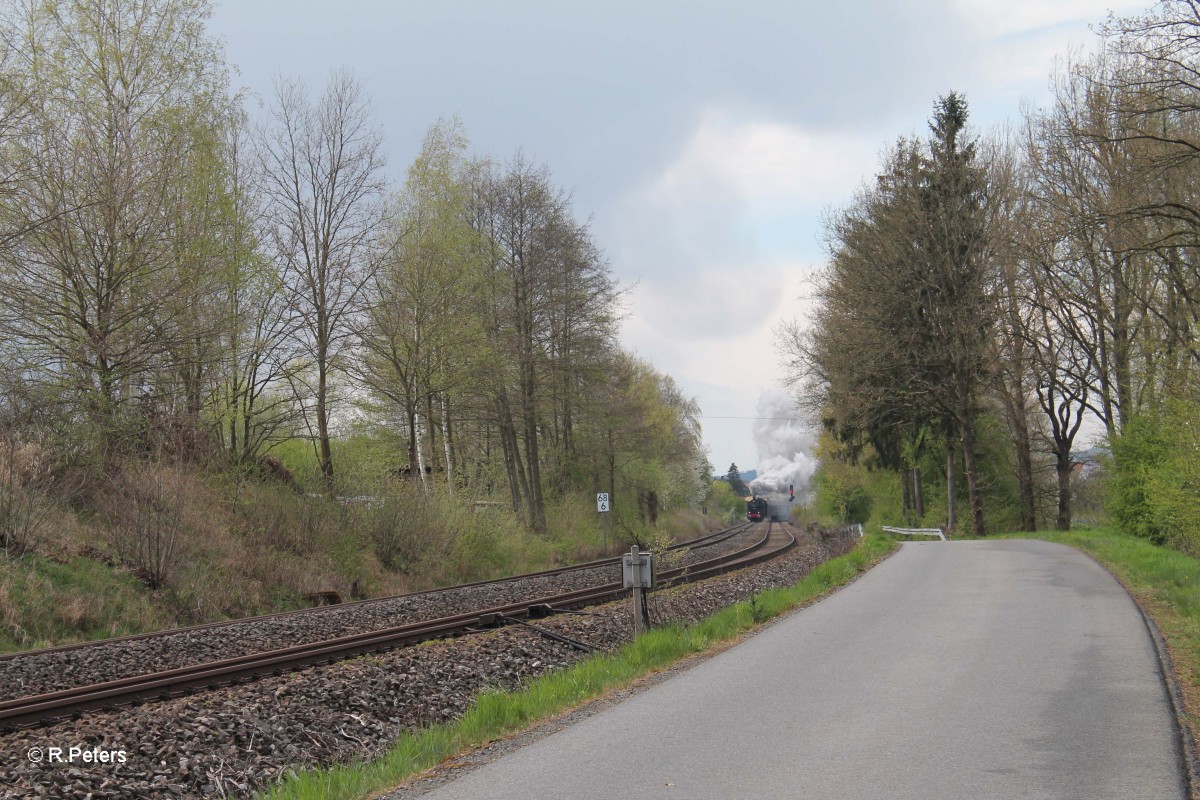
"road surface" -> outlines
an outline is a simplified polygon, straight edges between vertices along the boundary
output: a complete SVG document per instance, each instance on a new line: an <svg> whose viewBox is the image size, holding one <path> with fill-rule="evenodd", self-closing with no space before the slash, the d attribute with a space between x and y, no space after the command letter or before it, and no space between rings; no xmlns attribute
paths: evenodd
<svg viewBox="0 0 1200 800"><path fill-rule="evenodd" d="M1088 558L1065 546L1033 541L912 542L851 586L684 673L425 794L427 800L626 800L630 798L706 799L1005 800L1044 798L1090 800L1183 800L1185 792L1170 706L1147 630L1135 605L1115 580Z"/></svg>

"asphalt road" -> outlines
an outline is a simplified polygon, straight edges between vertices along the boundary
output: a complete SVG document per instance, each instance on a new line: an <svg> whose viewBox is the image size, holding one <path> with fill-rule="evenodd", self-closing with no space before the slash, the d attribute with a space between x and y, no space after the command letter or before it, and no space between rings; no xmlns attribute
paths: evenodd
<svg viewBox="0 0 1200 800"><path fill-rule="evenodd" d="M1092 561L1067 547L1034 541L911 543L853 585L671 680L445 784L427 799L515 800L740 799L1013 800L1031 798L1150 800L1186 797L1170 708L1149 636L1137 609L1119 585Z"/></svg>

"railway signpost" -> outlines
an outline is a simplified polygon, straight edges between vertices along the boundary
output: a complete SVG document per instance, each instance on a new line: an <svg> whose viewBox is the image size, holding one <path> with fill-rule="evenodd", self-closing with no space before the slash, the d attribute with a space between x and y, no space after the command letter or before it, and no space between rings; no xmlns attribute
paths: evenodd
<svg viewBox="0 0 1200 800"><path fill-rule="evenodd" d="M606 492L601 492L597 494L597 511L602 514L602 525L604 537L604 555L607 557L609 550L609 519L607 514L610 510L610 495Z"/></svg>

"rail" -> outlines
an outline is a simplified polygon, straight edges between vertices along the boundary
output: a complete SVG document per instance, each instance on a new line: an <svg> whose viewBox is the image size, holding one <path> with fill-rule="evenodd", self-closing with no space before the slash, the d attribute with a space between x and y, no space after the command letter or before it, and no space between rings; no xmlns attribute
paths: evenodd
<svg viewBox="0 0 1200 800"><path fill-rule="evenodd" d="M486 627L498 618L534 617L617 599L628 592L617 582L458 615L226 659L0 702L0 730L9 731L81 715L86 712L159 699L168 699L239 682L273 676L320 664L330 664L366 653L381 653L434 638L459 634ZM776 536L772 545L771 524L762 537L743 549L694 564L663 571L659 580L666 585L683 580L694 580L753 565L785 552L795 545L795 537L781 526L784 537Z"/></svg>
<svg viewBox="0 0 1200 800"><path fill-rule="evenodd" d="M422 591L312 607L211 622L191 626L165 629L104 639L92 640L42 649L18 651L0 654L0 664L26 657L79 650L93 647L193 633L301 615L320 614L395 601L488 585L499 585L533 578L553 576L620 563L620 555L568 566L500 578L442 587ZM750 523L744 523L696 539L671 545L667 550L712 546L726 540L750 527Z"/></svg>

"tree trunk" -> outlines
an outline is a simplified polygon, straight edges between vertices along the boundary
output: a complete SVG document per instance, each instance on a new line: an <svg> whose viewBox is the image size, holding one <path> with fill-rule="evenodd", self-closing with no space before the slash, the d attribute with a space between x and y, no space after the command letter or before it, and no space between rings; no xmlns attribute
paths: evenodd
<svg viewBox="0 0 1200 800"><path fill-rule="evenodd" d="M417 444L416 448L417 462L414 466L423 491L427 489L426 466L424 456L424 448L421 433L421 428L420 415L416 414L417 435L416 440Z"/></svg>
<svg viewBox="0 0 1200 800"><path fill-rule="evenodd" d="M546 522L541 481L536 412L536 388L531 356L523 369L526 373L523 377L523 406L525 445L529 490L527 494L531 525L537 534L544 533L546 529Z"/></svg>
<svg viewBox="0 0 1200 800"><path fill-rule="evenodd" d="M453 457L449 403L448 398L444 393L441 397L441 405L443 436L443 442L445 450L445 472L448 491L453 494L455 479L455 461Z"/></svg>
<svg viewBox="0 0 1200 800"><path fill-rule="evenodd" d="M528 497L530 513L530 521L533 528L538 534L546 532L546 522L542 489L538 448L536 419L531 411L527 411L525 421L525 444L527 464L529 475L528 483L529 487Z"/></svg>
<svg viewBox="0 0 1200 800"><path fill-rule="evenodd" d="M335 492L334 479L334 469L332 459L327 406L327 370L323 358L318 365L318 388L316 409L319 443L319 459L322 478L326 493L333 497Z"/></svg>
<svg viewBox="0 0 1200 800"><path fill-rule="evenodd" d="M1037 531L1035 492L1032 450L1030 443L1027 425L1022 424L1016 434L1017 477L1019 486L1020 502L1020 523L1023 531Z"/></svg>
<svg viewBox="0 0 1200 800"><path fill-rule="evenodd" d="M1004 386L1001 393L1004 404L1004 411L1013 436L1016 462L1016 475L1018 486L1020 521L1021 531L1035 531L1037 526L1032 448L1030 442L1028 415L1025 403L1026 394L1023 382L1017 380L1011 391Z"/></svg>
<svg viewBox="0 0 1200 800"><path fill-rule="evenodd" d="M425 402L426 408L426 425L428 430L429 462L432 473L436 473L438 468L438 451L436 443L436 434L437 426L435 422L432 392L426 394Z"/></svg>
<svg viewBox="0 0 1200 800"><path fill-rule="evenodd" d="M417 476L418 466L417 443L417 428L415 403L410 400L405 403L405 414L408 431L408 478L411 480Z"/></svg>
<svg viewBox="0 0 1200 800"><path fill-rule="evenodd" d="M964 470L967 480L970 510L972 514L973 532L975 536L984 536L986 532L985 526L983 502L979 486L977 460L975 450L975 436L972 424L963 425L962 436L962 441L964 453Z"/></svg>
<svg viewBox="0 0 1200 800"><path fill-rule="evenodd" d="M948 440L947 445L946 465L947 499L947 523L948 531L952 533L956 530L957 524L956 492L955 483L955 466L954 449Z"/></svg>
<svg viewBox="0 0 1200 800"><path fill-rule="evenodd" d="M523 490L525 481L524 470L520 460L519 445L516 438L510 407L506 396L502 391L496 399L499 435L514 512L520 514L523 496L527 493Z"/></svg>
<svg viewBox="0 0 1200 800"><path fill-rule="evenodd" d="M918 521L924 517L925 512L923 503L922 476L919 468L914 468L912 471L914 506Z"/></svg>
<svg viewBox="0 0 1200 800"><path fill-rule="evenodd" d="M1069 453L1060 451L1057 455L1056 462L1056 468L1058 487L1058 507L1056 525L1058 531L1069 531L1071 526L1072 508L1072 488L1071 484L1072 464Z"/></svg>

